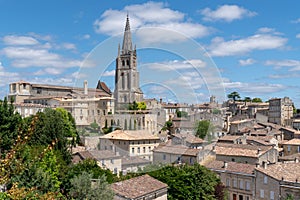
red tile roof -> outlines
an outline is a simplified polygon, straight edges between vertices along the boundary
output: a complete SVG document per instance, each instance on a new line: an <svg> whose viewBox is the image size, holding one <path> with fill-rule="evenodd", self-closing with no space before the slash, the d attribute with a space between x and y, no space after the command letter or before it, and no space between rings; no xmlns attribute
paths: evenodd
<svg viewBox="0 0 300 200"><path fill-rule="evenodd" d="M116 194L116 195L124 197L128 199L134 199L154 192L160 190L165 189L169 186L168 185L146 174L146 175L141 176L133 178L123 181L112 184L112 188Z"/></svg>

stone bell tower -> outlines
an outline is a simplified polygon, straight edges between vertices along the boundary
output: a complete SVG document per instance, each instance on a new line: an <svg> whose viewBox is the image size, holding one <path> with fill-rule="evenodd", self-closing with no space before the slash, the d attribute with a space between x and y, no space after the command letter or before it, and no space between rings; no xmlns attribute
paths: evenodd
<svg viewBox="0 0 300 200"><path fill-rule="evenodd" d="M114 93L114 97L116 101L116 107L118 110L127 109L128 104L135 102L139 102L143 100L143 93L140 88L139 83L139 73L137 70L137 59L136 48L133 49L131 33L129 19L128 14L127 16L125 28L122 48L121 50L119 44L118 51L118 55L116 59L115 87Z"/></svg>

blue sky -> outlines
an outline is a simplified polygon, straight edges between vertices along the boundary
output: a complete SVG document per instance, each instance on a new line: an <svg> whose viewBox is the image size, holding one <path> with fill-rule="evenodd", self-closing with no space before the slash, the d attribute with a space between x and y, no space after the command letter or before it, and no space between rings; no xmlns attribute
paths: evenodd
<svg viewBox="0 0 300 200"><path fill-rule="evenodd" d="M8 94L8 83L23 80L34 83L41 83L59 85L82 85L83 80L89 80L89 87L95 87L97 80L102 79L113 91L114 85L114 60L117 54L118 44L122 42L122 37L127 13L129 14L134 43L138 51L138 60L141 87L147 97L163 98L167 102L177 101L191 103L196 103L208 101L210 95L216 95L220 101L224 100L227 94L233 91L238 91L242 97L261 97L264 101L274 97L290 96L297 107L300 107L300 90L299 86L300 70L300 1L269 1L265 0L239 1L180 1L87 1L55 0L47 1L29 0L25 1L5 0L0 0L0 31L0 97Z"/></svg>

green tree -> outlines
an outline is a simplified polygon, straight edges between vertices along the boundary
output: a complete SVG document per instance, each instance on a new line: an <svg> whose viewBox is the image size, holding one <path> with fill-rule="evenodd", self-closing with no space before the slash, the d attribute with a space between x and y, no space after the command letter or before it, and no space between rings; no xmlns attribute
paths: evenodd
<svg viewBox="0 0 300 200"><path fill-rule="evenodd" d="M171 120L167 121L166 121L162 129L160 130L164 131L168 131L168 133L171 133L172 131L173 124Z"/></svg>
<svg viewBox="0 0 300 200"><path fill-rule="evenodd" d="M138 110L138 104L135 100L134 102L129 104L128 106L128 110Z"/></svg>
<svg viewBox="0 0 300 200"><path fill-rule="evenodd" d="M176 116L179 118L186 117L184 118L188 117L188 113L186 111L182 111L176 110Z"/></svg>
<svg viewBox="0 0 300 200"><path fill-rule="evenodd" d="M206 120L202 120L197 122L196 123L196 135L200 138L204 139L209 133L213 132L213 125L209 122L211 121Z"/></svg>
<svg viewBox="0 0 300 200"><path fill-rule="evenodd" d="M72 186L70 192L70 196L74 199L82 200L83 199L89 200L100 199L106 200L113 199L114 195L114 193L107 182L106 183L106 179L105 175L103 175L99 177L92 183L92 175L84 171L79 175L71 179L71 184Z"/></svg>
<svg viewBox="0 0 300 200"><path fill-rule="evenodd" d="M174 166L167 166L160 168L157 170L148 172L149 175L167 184L168 186L168 199L172 200L174 199L197 200L204 199L211 200L216 199L215 190L216 186L220 183L220 179L212 172L206 168L198 164L192 166L188 165Z"/></svg>
<svg viewBox="0 0 300 200"><path fill-rule="evenodd" d="M95 119L94 122L90 124L90 126L93 130L94 132L98 132L97 131L99 127L100 126L96 123Z"/></svg>
<svg viewBox="0 0 300 200"><path fill-rule="evenodd" d="M286 200L294 200L294 196L292 194L288 194L285 199Z"/></svg>
<svg viewBox="0 0 300 200"><path fill-rule="evenodd" d="M235 91L227 95L228 98L233 100L234 102L239 99L241 98L238 92Z"/></svg>
<svg viewBox="0 0 300 200"><path fill-rule="evenodd" d="M253 97L252 102L257 103L262 103L263 102L261 98L256 98L258 97L254 98Z"/></svg>
<svg viewBox="0 0 300 200"><path fill-rule="evenodd" d="M46 145L52 144L55 150L59 150L63 155L65 160L69 163L71 162L71 155L69 149L69 143L67 138L70 134L70 130L66 129L66 125L61 112L53 109L48 108L43 111L38 113L34 116L30 117L27 123L32 123L33 120L35 120L35 126L33 130L33 134L29 142L29 145Z"/></svg>
<svg viewBox="0 0 300 200"><path fill-rule="evenodd" d="M245 97L244 100L244 102L251 102L252 101L251 97Z"/></svg>
<svg viewBox="0 0 300 200"><path fill-rule="evenodd" d="M15 109L13 105L13 99L9 104L6 97L4 100L0 100L0 154L1 156L5 156L6 152L10 150L12 147L14 143L17 138L19 130L22 128L22 119L20 115L16 112L15 113Z"/></svg>
<svg viewBox="0 0 300 200"><path fill-rule="evenodd" d="M146 110L147 107L145 102L139 102L137 103L138 105L137 106L138 110Z"/></svg>
<svg viewBox="0 0 300 200"><path fill-rule="evenodd" d="M101 175L105 175L106 179L106 180L108 183L112 183L116 181L117 180L117 176L107 169L103 169L98 166L96 161L92 159L87 159L77 164L70 165L67 172L63 179L62 183L63 189L64 191L69 192L72 186L70 180L79 175L83 172L87 172L87 173L92 175L92 178L96 179L97 178L103 176Z"/></svg>

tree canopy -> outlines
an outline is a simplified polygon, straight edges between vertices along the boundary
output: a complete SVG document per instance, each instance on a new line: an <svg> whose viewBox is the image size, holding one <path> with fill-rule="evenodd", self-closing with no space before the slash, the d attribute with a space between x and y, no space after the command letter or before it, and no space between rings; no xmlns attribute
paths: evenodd
<svg viewBox="0 0 300 200"><path fill-rule="evenodd" d="M239 93L235 91L227 95L228 98L233 100L234 101L235 101L241 98Z"/></svg>
<svg viewBox="0 0 300 200"><path fill-rule="evenodd" d="M213 126L210 121L206 120L202 120L197 122L196 123L196 128L195 126L196 131L196 135L200 138L204 139L210 132L213 132Z"/></svg>
<svg viewBox="0 0 300 200"><path fill-rule="evenodd" d="M161 168L157 170L148 172L149 175L167 184L168 184L168 199L172 200L179 199L191 200L204 199L211 200L215 199L219 199L219 195L223 193L218 190L218 193L215 192L217 186L221 183L217 175L212 172L206 168L198 164L192 166L188 165L174 166L166 166Z"/></svg>

